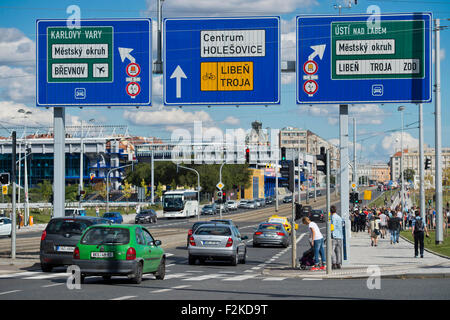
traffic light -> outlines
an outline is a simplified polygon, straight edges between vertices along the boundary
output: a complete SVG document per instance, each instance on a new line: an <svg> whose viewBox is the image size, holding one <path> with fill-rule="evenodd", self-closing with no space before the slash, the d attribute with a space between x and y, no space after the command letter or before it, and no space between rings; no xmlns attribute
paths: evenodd
<svg viewBox="0 0 450 320"><path fill-rule="evenodd" d="M431 160L430 158L426 158L425 163L425 170L429 169L431 166Z"/></svg>
<svg viewBox="0 0 450 320"><path fill-rule="evenodd" d="M245 151L245 160L248 165L250 162L250 151L248 147L247 147Z"/></svg>
<svg viewBox="0 0 450 320"><path fill-rule="evenodd" d="M283 147L281 149L281 159L282 161L286 161L286 149L287 148Z"/></svg>
<svg viewBox="0 0 450 320"><path fill-rule="evenodd" d="M223 199L222 197L222 193L223 192L219 191L217 193L217 199L219 203L222 203Z"/></svg>
<svg viewBox="0 0 450 320"><path fill-rule="evenodd" d="M226 198L226 192L222 192L222 202L225 203L227 199Z"/></svg>
<svg viewBox="0 0 450 320"><path fill-rule="evenodd" d="M9 177L10 177L9 173L1 173L0 176L0 184L4 185L8 185L9 183Z"/></svg>
<svg viewBox="0 0 450 320"><path fill-rule="evenodd" d="M287 187L292 193L294 190L295 180L294 169L294 165L293 161L281 161L280 176L285 179L284 180L281 184L282 187Z"/></svg>
<svg viewBox="0 0 450 320"><path fill-rule="evenodd" d="M317 171L319 171L323 172L326 176L327 172L327 158L326 154L325 147L321 147L320 150L320 154L315 156L317 161L321 161L325 164L321 165L316 165Z"/></svg>
<svg viewBox="0 0 450 320"><path fill-rule="evenodd" d="M350 203L357 204L359 203L359 193L355 192L351 192L353 193L350 193Z"/></svg>

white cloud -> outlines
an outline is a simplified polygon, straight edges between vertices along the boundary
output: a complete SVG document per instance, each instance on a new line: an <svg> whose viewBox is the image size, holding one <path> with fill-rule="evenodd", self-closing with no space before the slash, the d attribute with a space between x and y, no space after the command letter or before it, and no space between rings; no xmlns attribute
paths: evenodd
<svg viewBox="0 0 450 320"><path fill-rule="evenodd" d="M184 110L177 108L172 108L168 109L155 111L134 111L124 110L123 117L134 125L144 126L149 125L166 125L174 127L177 125L183 124L194 123L194 121L200 121L209 123L213 121L210 116L207 112L203 111L191 112L185 112Z"/></svg>
<svg viewBox="0 0 450 320"><path fill-rule="evenodd" d="M308 9L319 4L317 0L286 0L282 1L272 0L230 0L226 1L220 0L198 0L194 1L178 0L172 0L163 3L163 11L165 15L173 17L177 15L188 16L212 16L236 14L239 15L262 15L286 13L294 12L298 9ZM147 12L142 14L155 16L157 11L157 1L151 0L147 0Z"/></svg>
<svg viewBox="0 0 450 320"><path fill-rule="evenodd" d="M12 100L18 102L27 102L34 101L36 92L35 87L35 76L34 72L27 72L24 68L3 66L0 65L0 99L5 100Z"/></svg>
<svg viewBox="0 0 450 320"><path fill-rule="evenodd" d="M235 125L239 124L240 120L239 119L232 116L229 116L223 120L223 122L224 124Z"/></svg>
<svg viewBox="0 0 450 320"><path fill-rule="evenodd" d="M18 65L27 66L35 64L35 49L36 49L34 41L25 36L21 31L15 28L0 28L0 65Z"/></svg>
<svg viewBox="0 0 450 320"><path fill-rule="evenodd" d="M401 151L401 136L402 136L401 132L395 132L383 138L381 142L381 146L387 154L392 155L397 151ZM415 138L408 132L403 132L403 149L411 149L418 148L419 144L419 140Z"/></svg>

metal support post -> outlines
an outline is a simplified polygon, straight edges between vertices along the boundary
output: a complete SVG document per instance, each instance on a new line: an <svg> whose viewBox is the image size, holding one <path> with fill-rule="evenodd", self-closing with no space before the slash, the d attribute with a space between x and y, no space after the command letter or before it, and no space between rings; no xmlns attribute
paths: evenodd
<svg viewBox="0 0 450 320"><path fill-rule="evenodd" d="M347 261L344 260L343 262L348 262L350 256L349 251L349 244L350 234L349 225L350 227L349 218L349 172L348 165L349 161L348 150L348 105L340 105L339 110L340 143L340 208L341 216L345 224L346 239L347 239L346 243Z"/></svg>
<svg viewBox="0 0 450 320"><path fill-rule="evenodd" d="M440 68L440 19L436 19L435 22L435 90L435 193L436 199L435 203L436 217L436 233L435 244L442 244L444 240L443 237L443 231L444 221L443 216L442 185L443 180L442 177L442 155L441 134L442 136L441 127L441 91Z"/></svg>
<svg viewBox="0 0 450 320"><path fill-rule="evenodd" d="M279 164L280 152L280 148L278 148L277 155L275 170L276 181L275 188L276 198L275 210L277 213L279 209L279 205L278 203L279 199L278 192L278 174Z"/></svg>
<svg viewBox="0 0 450 320"><path fill-rule="evenodd" d="M152 145L151 165L151 204L154 205L154 149Z"/></svg>
<svg viewBox="0 0 450 320"><path fill-rule="evenodd" d="M331 224L330 205L331 201L330 190L330 152L328 148L326 151L326 166L327 170L326 177L326 200L327 224L326 255L326 273L331 274L332 265L331 261L332 251L331 228Z"/></svg>
<svg viewBox="0 0 450 320"><path fill-rule="evenodd" d="M294 175L294 187L292 191L293 195L292 200L292 214L291 229L292 249L292 268L296 268L296 240L295 219L295 172L295 168L293 173ZM292 156L293 165L295 166L295 155L293 151Z"/></svg>
<svg viewBox="0 0 450 320"><path fill-rule="evenodd" d="M12 162L11 173L12 195L12 211L10 217L12 222L11 229L12 227L11 234L11 258L14 259L16 258L16 224L17 226L16 219L16 131L12 131Z"/></svg>
<svg viewBox="0 0 450 320"><path fill-rule="evenodd" d="M423 105L419 103L419 172L420 180L419 184L420 192L420 210L423 221L426 221L425 216L426 218L425 205L425 200L424 177L424 147L423 124Z"/></svg>
<svg viewBox="0 0 450 320"><path fill-rule="evenodd" d="M63 217L65 208L65 109L62 107L55 107L54 110L54 179L53 183L54 201L54 210L53 217Z"/></svg>

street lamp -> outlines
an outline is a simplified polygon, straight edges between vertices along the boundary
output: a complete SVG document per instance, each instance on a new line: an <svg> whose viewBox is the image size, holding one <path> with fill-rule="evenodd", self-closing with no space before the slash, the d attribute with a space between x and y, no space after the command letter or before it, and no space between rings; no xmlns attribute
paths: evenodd
<svg viewBox="0 0 450 320"><path fill-rule="evenodd" d="M401 114L401 123L402 127L401 132L401 159L400 164L401 184L401 205L402 215L404 211L404 179L403 156L403 139L404 121L403 112L405 109L405 107L404 106L400 106L399 105L398 110Z"/></svg>
<svg viewBox="0 0 450 320"><path fill-rule="evenodd" d="M24 168L24 190L25 196L24 213L24 225L28 225L29 217L29 209L28 186L28 182L27 155L27 144L25 140L25 145ZM26 130L27 128L25 124L24 131L24 132L22 136L22 140L20 144L19 151L19 184L20 186L21 176L21 153L23 142L23 138L27 139L26 138ZM25 111L24 109L20 109L16 111L21 114L22 114L26 120L27 116L31 115L33 113L30 111ZM18 190L18 196L20 202L20 187Z"/></svg>

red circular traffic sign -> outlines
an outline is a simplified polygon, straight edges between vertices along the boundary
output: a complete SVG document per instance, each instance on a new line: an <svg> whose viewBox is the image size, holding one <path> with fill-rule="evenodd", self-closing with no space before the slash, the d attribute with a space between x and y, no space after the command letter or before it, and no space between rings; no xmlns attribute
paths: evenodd
<svg viewBox="0 0 450 320"><path fill-rule="evenodd" d="M129 95L133 98L137 96L140 93L141 89L139 84L135 82L130 82L126 87L126 91L128 95Z"/></svg>
<svg viewBox="0 0 450 320"><path fill-rule="evenodd" d="M141 69L139 65L136 63L131 63L127 65L126 70L127 75L131 77L137 77L140 73Z"/></svg>
<svg viewBox="0 0 450 320"><path fill-rule="evenodd" d="M318 66L316 62L312 60L308 60L310 61L306 61L303 66L303 69L305 73L311 75L316 73L318 69Z"/></svg>
<svg viewBox="0 0 450 320"><path fill-rule="evenodd" d="M303 88L306 94L312 95L316 93L318 89L318 85L316 81L312 80L309 80L304 83Z"/></svg>

